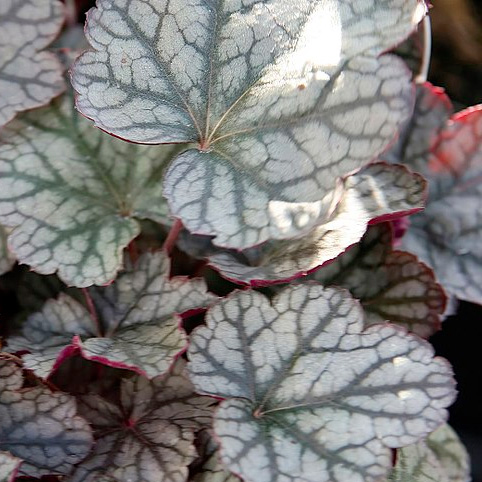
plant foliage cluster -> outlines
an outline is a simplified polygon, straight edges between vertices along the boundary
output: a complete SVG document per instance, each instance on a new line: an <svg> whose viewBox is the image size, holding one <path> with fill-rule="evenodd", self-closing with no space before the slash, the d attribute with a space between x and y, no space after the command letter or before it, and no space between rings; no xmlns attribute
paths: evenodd
<svg viewBox="0 0 482 482"><path fill-rule="evenodd" d="M50 0L1 0L0 9L0 264L3 288L13 297L10 309L3 308L0 366L0 482L44 477L71 482L467 482L470 478L467 452L445 420L457 393L450 363L436 356L427 339L440 329L450 299L482 303L482 106L474 106L455 114L444 91L426 82L428 15L425 0L101 0L88 12L84 35L75 19L85 2Z"/></svg>

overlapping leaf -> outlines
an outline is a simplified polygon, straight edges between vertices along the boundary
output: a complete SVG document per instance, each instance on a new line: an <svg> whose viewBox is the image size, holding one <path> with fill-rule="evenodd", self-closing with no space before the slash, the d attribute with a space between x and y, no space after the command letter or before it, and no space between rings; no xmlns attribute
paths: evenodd
<svg viewBox="0 0 482 482"><path fill-rule="evenodd" d="M176 158L166 174L165 189L173 215L180 218L191 232L215 236L215 244L233 248L246 248L270 239L288 239L309 232L313 227L326 222L337 199L336 180L371 161L387 146L410 111L412 96L407 69L398 58L379 55L408 36L425 12L425 3L417 0L361 0L356 3L346 0L305 0L293 2L264 0L248 4L191 0L157 2L153 0L100 0L88 19L86 34L94 50L86 53L78 60L73 70L73 85L78 92L77 107L102 129L122 138L143 143L197 143L197 147L186 151Z"/></svg>
<svg viewBox="0 0 482 482"><path fill-rule="evenodd" d="M449 425L444 425L431 434L427 439L397 451L397 463L388 481L392 482L470 482L470 465L468 453L456 434Z"/></svg>
<svg viewBox="0 0 482 482"><path fill-rule="evenodd" d="M187 339L181 327L181 319L178 314L207 306L215 297L207 292L204 280L177 278L169 279L169 261L163 253L145 254L135 266L124 273L110 286L103 288L91 288L87 295L95 303L94 313L90 313L84 306L65 294L61 294L58 299L48 301L41 311L30 316L23 326L22 336L9 338L9 351L29 350L30 354L24 355L25 365L39 376L46 377L68 356L79 350L84 357L115 367L130 369L152 378L167 371L176 356L186 349Z"/></svg>
<svg viewBox="0 0 482 482"><path fill-rule="evenodd" d="M445 408L453 401L455 393L451 369L445 360L433 357L433 349L424 341L393 325L376 326L363 330L363 310L346 292L313 284L293 286L278 294L271 302L257 292L237 292L217 304L208 312L207 325L194 331L189 351L191 381L200 392L225 398L216 412L214 424L215 435L221 446L221 460L228 468L248 482L284 482L302 480L308 482L368 482L381 480L392 466L390 449L414 443L441 425L447 416Z"/></svg>
<svg viewBox="0 0 482 482"><path fill-rule="evenodd" d="M57 0L3 0L0 4L0 127L12 119L16 113L46 104L54 97L58 95L64 90L65 86L62 76L62 68L59 62L53 54L40 51L48 46L60 31L64 18L62 4Z"/></svg>
<svg viewBox="0 0 482 482"><path fill-rule="evenodd" d="M177 151L176 147L150 147L127 144L92 129L91 124L74 111L71 96L65 96L48 107L34 111L11 123L3 130L0 140L0 220L4 224L15 228L9 238L9 245L20 262L28 264L43 275L57 271L62 280L71 285L82 286L105 283L113 279L122 262L122 250L139 232L138 218L148 218L160 222L168 222L167 209L160 183L167 160Z"/></svg>
<svg viewBox="0 0 482 482"><path fill-rule="evenodd" d="M19 468L22 460L17 457L12 456L9 452L0 452L0 482L13 482L16 477Z"/></svg>
<svg viewBox="0 0 482 482"><path fill-rule="evenodd" d="M370 227L360 243L341 255L333 262L302 279L301 281L315 280L326 286L336 285L349 289L353 296L360 300L365 311L367 324L379 323L387 320L401 325L426 339L440 328L440 318L445 308L445 297L442 287L435 281L433 271L418 260L413 254L392 250L392 232L390 224L383 223Z"/></svg>
<svg viewBox="0 0 482 482"><path fill-rule="evenodd" d="M11 469L15 470L13 464L17 463L15 457L22 460L21 473L25 475L38 476L46 474L67 474L73 466L87 455L92 445L92 434L88 422L76 414L76 404L74 398L61 392L53 393L45 387L22 388L23 381L21 369L10 361L0 358L0 462L1 464L0 473L2 477L9 464ZM6 456L3 452L9 452L13 457Z"/></svg>
<svg viewBox="0 0 482 482"><path fill-rule="evenodd" d="M7 243L7 238L8 234L4 227L0 225L0 275L1 275L7 272L11 269L15 262L15 257L9 249Z"/></svg>
<svg viewBox="0 0 482 482"><path fill-rule="evenodd" d="M482 304L482 127L482 107L478 106L459 113L450 119L439 132L431 153L426 162L423 174L429 178L430 193L427 206L424 212L412 217L410 228L403 239L403 247L417 254L421 259L434 268L437 277L448 292L461 299Z"/></svg>
<svg viewBox="0 0 482 482"><path fill-rule="evenodd" d="M185 482L188 472L187 466L197 457L193 443L194 432L210 424L212 399L195 394L192 385L184 373L184 360L178 360L172 371L163 378L159 377L151 381L139 376L123 381L120 403L116 405L96 395L88 395L80 398L79 410L93 426L96 443L94 449L87 459L78 466L67 482L94 482L105 476L103 480L114 480L134 482Z"/></svg>
<svg viewBox="0 0 482 482"><path fill-rule="evenodd" d="M423 206L425 198L425 181L402 166L394 166L378 163L365 168L344 180L344 194L330 222L317 228L309 235L297 240L272 242L239 253L233 250L223 250L212 245L208 238L190 236L185 233L180 242L180 247L195 256L209 256L209 263L225 277L238 283L257 285L269 284L288 280L306 273L333 259L362 237L370 220L377 218L394 216L419 209Z"/></svg>

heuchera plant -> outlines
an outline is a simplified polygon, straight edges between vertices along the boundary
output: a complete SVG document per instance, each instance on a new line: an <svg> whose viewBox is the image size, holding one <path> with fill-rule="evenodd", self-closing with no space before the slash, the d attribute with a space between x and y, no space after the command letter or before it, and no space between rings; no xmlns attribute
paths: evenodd
<svg viewBox="0 0 482 482"><path fill-rule="evenodd" d="M1 0L0 9L0 269L15 299L15 309L2 320L0 367L0 482L42 477L69 482L461 482L470 480L468 455L447 421L447 409L457 396L450 363L436 356L427 338L440 329L449 297L482 304L482 105L455 114L444 92L425 81L429 55L427 6L423 0L101 0L88 12L84 39L75 20L83 2L51 0Z"/></svg>

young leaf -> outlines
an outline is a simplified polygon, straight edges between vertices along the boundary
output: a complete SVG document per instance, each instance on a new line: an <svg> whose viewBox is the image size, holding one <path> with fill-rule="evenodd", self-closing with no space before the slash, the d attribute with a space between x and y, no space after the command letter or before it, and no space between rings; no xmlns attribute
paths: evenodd
<svg viewBox="0 0 482 482"><path fill-rule="evenodd" d="M215 299L208 291L202 279L169 278L170 263L164 252L143 255L136 265L120 275L112 285L104 288L91 288L88 293L94 304L94 313L90 313L85 307L65 294L61 294L57 300L49 300L40 312L30 316L24 324L22 337L9 337L8 342L10 351L28 350L32 353L23 356L25 366L41 377L47 377L59 366L66 357L79 350L83 357L114 367L128 369L149 377L154 377L167 371L175 358L186 349L187 338L181 327L181 320L178 314L205 307Z"/></svg>
<svg viewBox="0 0 482 482"><path fill-rule="evenodd" d="M177 151L177 147L150 147L127 144L92 129L91 124L74 111L71 97L66 95L49 106L32 112L9 124L2 132L0 139L0 219L4 224L15 228L9 238L9 244L20 262L28 264L41 274L50 274L58 271L59 277L68 284L82 287L94 284L105 284L113 279L121 265L123 248L139 233L139 222L134 218L148 218L161 223L169 223L168 214L160 183L167 160Z"/></svg>
<svg viewBox="0 0 482 482"><path fill-rule="evenodd" d="M439 133L424 171L430 182L430 193L425 211L412 217L410 227L403 239L403 248L415 253L425 262L434 268L437 277L448 292L461 299L482 304L482 205L480 201L482 194L482 106L476 106L453 116Z"/></svg>
<svg viewBox="0 0 482 482"><path fill-rule="evenodd" d="M14 464L13 458L8 459L2 452L6 451L23 461L20 470L21 474L38 477L49 474L67 474L72 466L84 458L92 447L92 434L88 423L76 413L75 400L69 395L59 392L53 393L45 387L23 388L22 369L6 359L0 359L0 462L9 461ZM1 466L0 473L5 469Z"/></svg>
<svg viewBox="0 0 482 482"><path fill-rule="evenodd" d="M412 173L403 167L377 163L364 168L344 181L344 193L331 220L327 223L320 226L307 236L297 240L271 242L242 252L223 250L212 245L206 238L183 235L180 241L180 247L195 256L208 256L209 264L226 278L240 284L264 285L285 281L302 275L335 258L350 246L359 241L365 232L369 221L375 218L390 217L421 209L424 203L426 183L420 176Z"/></svg>
<svg viewBox="0 0 482 482"><path fill-rule="evenodd" d="M116 405L96 395L80 397L79 410L93 426L96 443L92 452L74 471L68 482L95 482L100 477L111 477L115 480L134 482L184 482L187 478L188 471L187 467L196 456L193 440L195 432L210 423L213 400L207 397L196 395L191 384L184 373L185 362L179 359L171 372L164 377L159 377L151 381L138 376L123 381L120 403Z"/></svg>
<svg viewBox="0 0 482 482"><path fill-rule="evenodd" d="M416 0L359 0L355 9L349 0L304 0L293 2L265 0L249 4L187 0L159 2L152 0L100 0L88 18L86 35L94 50L82 55L73 68L73 84L78 93L77 108L104 130L127 140L146 143L197 143L197 147L189 149L177 157L166 174L165 191L173 215L180 218L191 232L215 236L216 245L242 249L272 239L289 239L306 233L328 217L335 196L336 179L370 162L387 146L410 111L412 98L408 72L402 61L392 56L378 56L409 35L425 12L425 4Z"/></svg>
<svg viewBox="0 0 482 482"><path fill-rule="evenodd" d="M397 450L397 462L389 479L390 482L470 482L470 468L469 457L465 448L452 428L447 423L431 434L428 438L413 445Z"/></svg>
<svg viewBox="0 0 482 482"><path fill-rule="evenodd" d="M57 0L3 0L0 4L0 128L14 117L16 113L46 104L66 88L62 76L62 67L54 54L40 51L48 46L60 31L64 19L62 3Z"/></svg>
<svg viewBox="0 0 482 482"><path fill-rule="evenodd" d="M22 460L17 457L12 456L9 452L0 452L0 482L14 482L20 466Z"/></svg>
<svg viewBox="0 0 482 482"><path fill-rule="evenodd" d="M363 310L345 291L313 284L288 287L271 301L257 292L235 292L208 311L207 325L193 332L189 353L191 379L198 391L225 399L216 412L214 424L215 435L221 446L221 460L225 466L248 482L276 482L302 480L308 482L374 482L386 475L391 465L390 449L414 443L439 426L447 417L445 408L454 400L455 392L451 369L445 360L433 357L433 350L429 344L393 325L380 325L363 329Z"/></svg>
<svg viewBox="0 0 482 482"><path fill-rule="evenodd" d="M444 313L446 298L442 288L435 280L432 270L418 260L414 255L401 251L392 251L392 230L390 224L382 223L369 228L361 242L339 256L336 260L301 280L315 280L326 286L337 285L348 289L354 297L360 300L365 312L367 325L387 320L403 326L422 337L427 338L440 329L440 317Z"/></svg>
<svg viewBox="0 0 482 482"><path fill-rule="evenodd" d="M1 275L11 270L16 261L15 257L8 247L7 240L8 232L4 227L0 225L0 275Z"/></svg>

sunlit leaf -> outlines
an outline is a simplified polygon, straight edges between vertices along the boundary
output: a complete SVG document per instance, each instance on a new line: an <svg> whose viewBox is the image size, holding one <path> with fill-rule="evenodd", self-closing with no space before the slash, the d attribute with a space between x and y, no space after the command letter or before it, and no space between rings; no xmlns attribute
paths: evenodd
<svg viewBox="0 0 482 482"><path fill-rule="evenodd" d="M4 227L0 225L0 275L1 275L7 272L12 268L16 261L15 257L8 247L7 242L7 238L8 234Z"/></svg>
<svg viewBox="0 0 482 482"><path fill-rule="evenodd" d="M139 376L123 381L120 403L114 404L96 395L80 397L79 409L92 425L96 442L94 449L87 459L78 466L67 482L92 482L99 480L114 480L134 482L184 482L187 478L189 464L197 456L193 444L194 432L210 423L212 399L194 394L192 385L184 374L184 361L179 359L172 371L163 378L157 378L151 381Z"/></svg>
<svg viewBox="0 0 482 482"><path fill-rule="evenodd" d="M416 253L422 260L434 268L437 277L446 290L460 299L482 304L482 126L482 106L478 106L456 114L450 119L439 133L430 155L426 160L424 175L428 177L430 191L426 210L412 217L410 227L403 239L403 247L409 251Z"/></svg>
<svg viewBox="0 0 482 482"><path fill-rule="evenodd" d="M59 32L64 20L63 10L61 2L57 0L1 0L0 5L0 126L4 125L14 117L16 113L46 104L54 97L58 95L64 90L65 86L62 76L62 67L56 57L51 53L40 51L50 44Z"/></svg>
<svg viewBox="0 0 482 482"><path fill-rule="evenodd" d="M391 466L391 448L413 444L443 423L447 416L445 408L454 400L455 392L451 369L445 360L433 357L433 350L428 343L396 326L387 324L364 328L362 307L344 291L312 284L288 287L271 301L259 293L250 291L236 292L209 309L206 321L208 327L200 327L192 334L189 352L191 379L199 392L226 398L216 411L214 425L215 436L221 446L221 459L224 465L248 482L304 481L309 482L374 482L386 475Z"/></svg>
<svg viewBox="0 0 482 482"><path fill-rule="evenodd" d="M389 479L390 482L470 482L470 463L468 453L456 434L449 425L444 425L431 434L427 439L401 449L397 450L397 462Z"/></svg>
<svg viewBox="0 0 482 482"><path fill-rule="evenodd" d="M74 111L72 98L66 95L50 106L25 115L5 127L0 137L0 222L15 228L9 238L9 245L20 262L28 264L41 274L50 274L57 271L61 279L70 285L81 286L106 283L112 280L121 266L123 249L139 232L139 222L135 219L148 218L160 222L169 222L167 210L160 183L167 160L177 151L176 147L151 147L128 144L94 130L89 122Z"/></svg>
<svg viewBox="0 0 482 482"><path fill-rule="evenodd" d="M0 463L6 459L2 452L7 452L23 461L19 470L23 475L40 476L46 474L68 474L72 466L84 458L92 447L92 434L88 423L78 415L74 398L64 393L58 392L53 393L45 387L23 388L22 370L12 362L0 358Z"/></svg>
<svg viewBox="0 0 482 482"><path fill-rule="evenodd" d="M289 280L312 270L335 258L350 246L359 241L365 232L369 221L375 218L390 217L417 210L424 205L426 183L421 177L410 172L404 167L377 163L363 169L354 175L347 177L344 183L344 194L340 201L331 221L319 227L307 236L297 240L270 242L260 246L239 252L217 248L205 237L188 236L185 232L180 241L180 247L195 256L208 256L209 264L227 278L241 284L262 285Z"/></svg>
<svg viewBox="0 0 482 482"><path fill-rule="evenodd" d="M445 308L445 297L442 287L435 281L433 271L418 260L413 254L392 250L392 231L389 224L383 223L369 228L361 242L341 255L333 262L302 279L301 281L315 280L326 286L336 285L349 289L353 296L360 300L365 311L367 324L379 323L387 320L401 325L426 339L440 328L440 318Z"/></svg>
<svg viewBox="0 0 482 482"><path fill-rule="evenodd" d="M115 367L129 369L152 378L167 371L176 356L186 350L187 338L181 327L181 319L178 314L205 307L216 298L207 292L205 282L199 279L190 280L180 277L169 279L169 262L163 253L144 255L134 267L124 273L110 286L103 288L90 288L87 296L93 300L94 313L90 313L84 305L62 293L57 300L49 300L41 311L29 317L23 327L22 336L10 337L8 343L10 351L29 350L30 354L24 355L25 366L41 377L47 377L60 365L65 358L79 351L85 358Z"/></svg>
<svg viewBox="0 0 482 482"><path fill-rule="evenodd" d="M349 0L262 0L245 5L239 2L209 3L198 0L160 1L150 0L100 0L88 19L86 33L93 50L82 55L73 68L73 85L78 92L77 107L102 129L127 140L146 143L196 143L175 159L166 174L165 191L173 215L180 218L191 232L215 236L215 244L233 248L246 248L270 239L288 239L304 234L328 219L336 196L336 180L371 161L388 145L411 110L412 96L408 68L394 56L380 55L409 35L425 12L425 3L417 0L358 0L355 8Z"/></svg>

